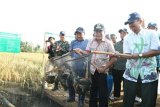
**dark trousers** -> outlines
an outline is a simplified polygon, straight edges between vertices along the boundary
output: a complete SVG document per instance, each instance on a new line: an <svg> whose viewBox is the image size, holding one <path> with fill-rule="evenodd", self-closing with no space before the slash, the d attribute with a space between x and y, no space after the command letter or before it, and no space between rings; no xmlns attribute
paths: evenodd
<svg viewBox="0 0 160 107"><path fill-rule="evenodd" d="M145 83L141 83L141 79L139 78L138 77L138 81L137 83L135 82L124 79L124 92L123 103L123 107L134 107L134 103L136 94L137 94L137 90L138 84L139 84L141 91L142 104L141 107L155 107L156 105L157 94L158 80L154 81L155 82Z"/></svg>
<svg viewBox="0 0 160 107"><path fill-rule="evenodd" d="M57 78L56 76L55 81L54 85L55 83L54 87L58 87L58 84L60 80L60 75L62 74L58 73Z"/></svg>
<svg viewBox="0 0 160 107"><path fill-rule="evenodd" d="M160 72L159 67L156 68L158 73Z"/></svg>
<svg viewBox="0 0 160 107"><path fill-rule="evenodd" d="M70 78L68 78L67 81L68 89L69 95L69 99L75 99L75 90L73 84L74 84L72 79Z"/></svg>
<svg viewBox="0 0 160 107"><path fill-rule="evenodd" d="M99 73L96 71L95 71L94 75L91 75L91 79L92 81L90 91L90 96L89 107L108 107L108 92L107 85L107 81L106 77L107 79L107 74ZM98 104L98 97L99 99L99 106L98 106L97 102Z"/></svg>
<svg viewBox="0 0 160 107"><path fill-rule="evenodd" d="M120 70L112 69L112 72L114 84L114 97L120 97L121 85L121 83L123 79L123 74L125 70Z"/></svg>
<svg viewBox="0 0 160 107"><path fill-rule="evenodd" d="M136 95L137 97L141 98L141 82L140 79L138 79L138 84L137 84L137 91L136 91ZM140 78L140 77L139 77Z"/></svg>

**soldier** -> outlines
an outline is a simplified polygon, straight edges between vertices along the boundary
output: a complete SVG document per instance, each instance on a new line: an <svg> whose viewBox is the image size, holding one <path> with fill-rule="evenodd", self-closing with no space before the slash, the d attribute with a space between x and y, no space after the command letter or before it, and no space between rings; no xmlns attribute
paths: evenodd
<svg viewBox="0 0 160 107"><path fill-rule="evenodd" d="M56 51L56 55L58 56L62 56L62 55L67 53L68 51L69 53L69 45L68 41L65 40L65 32L63 31L61 31L59 35L60 39L59 41L56 41L57 46Z"/></svg>
<svg viewBox="0 0 160 107"><path fill-rule="evenodd" d="M47 41L45 41L46 43L45 52L49 54L48 59L52 59L51 58L56 56L56 47L55 38L53 37L49 37ZM51 43L49 44L51 45L47 46L47 42Z"/></svg>
<svg viewBox="0 0 160 107"><path fill-rule="evenodd" d="M48 53L48 58L49 60L54 57L56 56L56 47L55 38L53 37L49 37L48 40L44 41L46 42L45 47L45 52ZM49 75L48 75L46 79L46 82L49 83L54 83L55 79L55 76ZM49 41L50 45L48 47L47 44ZM47 87L47 84L46 85Z"/></svg>
<svg viewBox="0 0 160 107"><path fill-rule="evenodd" d="M56 41L56 47L57 45L56 50L56 56L61 56L67 53L68 51L69 53L69 45L68 41L65 40L65 32L63 31L61 31L59 35L60 39L59 41ZM57 77L55 79L55 84L53 89L51 90L53 91L58 90L58 84L62 75L62 74L59 73ZM64 89L66 90L66 89L65 85L62 84Z"/></svg>

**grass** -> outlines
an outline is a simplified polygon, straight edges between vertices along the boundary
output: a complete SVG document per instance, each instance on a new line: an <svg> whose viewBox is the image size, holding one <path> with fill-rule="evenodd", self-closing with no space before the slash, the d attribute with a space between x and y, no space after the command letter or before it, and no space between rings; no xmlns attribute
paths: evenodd
<svg viewBox="0 0 160 107"><path fill-rule="evenodd" d="M38 53L20 53L16 54L12 53L0 53L0 83L4 82L2 81L9 82L17 83L20 85L17 87L20 87L24 89L28 89L32 88L35 91L41 90L41 87L39 87L41 83L44 76L44 65L47 61L48 58L46 57L49 55ZM121 107L122 105L122 101L118 102L112 102L111 105L113 107ZM157 106L155 107L160 107L160 94L157 99ZM3 85L5 85L4 83Z"/></svg>
<svg viewBox="0 0 160 107"><path fill-rule="evenodd" d="M20 53L16 54L12 53L0 53L0 81L11 82L19 83L21 85L19 86L26 89L33 88L34 90L38 90L38 87L41 83L44 76L44 72L43 67L44 69L44 64L45 64L47 60L47 56L46 54L36 53Z"/></svg>

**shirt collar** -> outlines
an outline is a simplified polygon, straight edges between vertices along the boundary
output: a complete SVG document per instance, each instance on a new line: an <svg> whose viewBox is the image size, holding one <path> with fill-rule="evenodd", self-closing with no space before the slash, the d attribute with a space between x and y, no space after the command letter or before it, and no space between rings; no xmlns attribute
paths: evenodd
<svg viewBox="0 0 160 107"><path fill-rule="evenodd" d="M76 41L80 41L78 42L83 41L84 41L84 39L80 40L76 39Z"/></svg>
<svg viewBox="0 0 160 107"><path fill-rule="evenodd" d="M102 42L105 42L107 40L104 36L102 39ZM96 38L92 39L95 41L96 41Z"/></svg>
<svg viewBox="0 0 160 107"><path fill-rule="evenodd" d="M141 28L140 32L137 34L133 32L133 35L142 35L144 31L144 30L145 29Z"/></svg>

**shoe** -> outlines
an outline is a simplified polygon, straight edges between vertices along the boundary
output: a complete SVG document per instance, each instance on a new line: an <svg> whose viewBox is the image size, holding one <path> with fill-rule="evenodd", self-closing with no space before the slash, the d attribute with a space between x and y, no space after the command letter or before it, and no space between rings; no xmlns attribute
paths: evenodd
<svg viewBox="0 0 160 107"><path fill-rule="evenodd" d="M67 102L74 102L76 100L73 98L69 98L68 97Z"/></svg>
<svg viewBox="0 0 160 107"><path fill-rule="evenodd" d="M121 100L121 97L116 97L112 96L108 98L112 101L118 100Z"/></svg>
<svg viewBox="0 0 160 107"><path fill-rule="evenodd" d="M135 101L140 102L142 102L142 99L141 98L136 96L135 99Z"/></svg>
<svg viewBox="0 0 160 107"><path fill-rule="evenodd" d="M121 100L121 97L114 97L115 100Z"/></svg>
<svg viewBox="0 0 160 107"><path fill-rule="evenodd" d="M137 106L141 106L142 102L135 102L134 104Z"/></svg>
<svg viewBox="0 0 160 107"><path fill-rule="evenodd" d="M137 106L141 106L142 102L142 99L141 98L136 96L135 99L135 103L133 103Z"/></svg>
<svg viewBox="0 0 160 107"><path fill-rule="evenodd" d="M78 103L78 107L84 107L84 103L80 102Z"/></svg>

